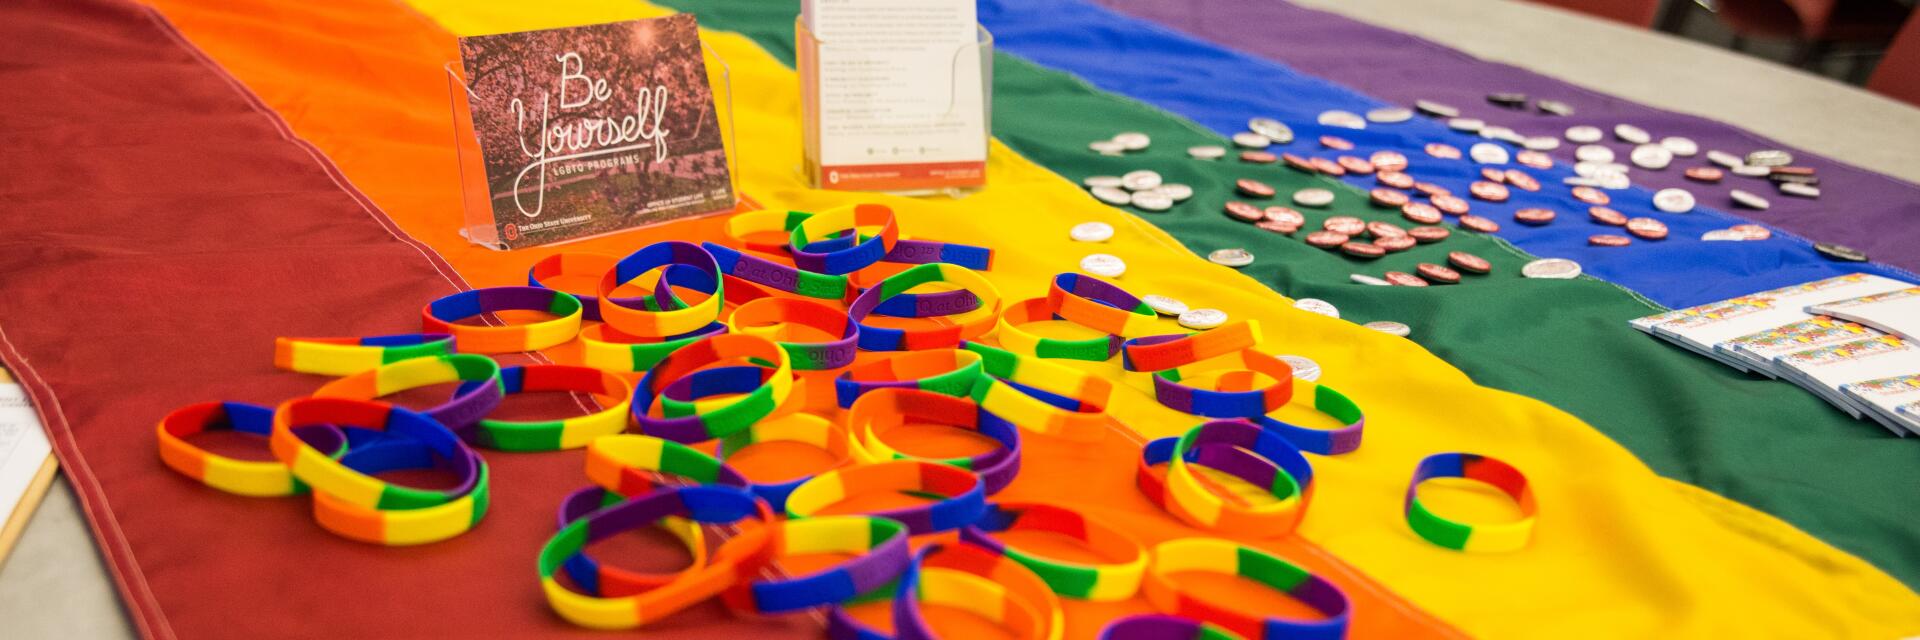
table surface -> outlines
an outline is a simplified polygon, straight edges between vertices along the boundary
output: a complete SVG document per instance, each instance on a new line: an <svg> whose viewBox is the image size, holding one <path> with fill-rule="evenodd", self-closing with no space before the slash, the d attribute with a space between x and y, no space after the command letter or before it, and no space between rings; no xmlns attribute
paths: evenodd
<svg viewBox="0 0 1920 640"><path fill-rule="evenodd" d="M1297 3L1427 38L1482 58L1526 68L1644 104L1721 120L1790 145L1913 182L1920 182L1920 110L1861 89L1712 46L1510 0L1292 0ZM0 564L0 615L11 638L126 638L134 635L70 485L63 477L56 482L11 555Z"/></svg>

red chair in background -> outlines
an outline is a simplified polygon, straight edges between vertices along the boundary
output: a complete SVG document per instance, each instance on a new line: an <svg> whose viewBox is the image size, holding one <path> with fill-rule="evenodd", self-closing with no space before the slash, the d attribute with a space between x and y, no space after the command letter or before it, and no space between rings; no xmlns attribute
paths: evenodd
<svg viewBox="0 0 1920 640"><path fill-rule="evenodd" d="M1554 6L1580 13L1643 28L1651 27L1659 11L1663 0L1531 0L1535 3ZM1691 0L1675 0L1683 2Z"/></svg>
<svg viewBox="0 0 1920 640"><path fill-rule="evenodd" d="M1836 44L1861 44L1877 47L1891 40L1912 9L1897 0L1717 0L1716 16L1735 33L1734 49L1744 50L1747 39L1752 37L1788 39L1796 43L1792 61L1797 66L1807 67L1826 56Z"/></svg>
<svg viewBox="0 0 1920 640"><path fill-rule="evenodd" d="M1920 107L1920 13L1909 18L1885 53L1866 85L1871 91Z"/></svg>

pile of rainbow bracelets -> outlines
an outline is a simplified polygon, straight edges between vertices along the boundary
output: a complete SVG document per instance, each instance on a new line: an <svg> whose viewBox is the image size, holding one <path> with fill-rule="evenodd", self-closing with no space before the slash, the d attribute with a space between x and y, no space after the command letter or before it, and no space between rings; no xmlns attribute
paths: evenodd
<svg viewBox="0 0 1920 640"><path fill-rule="evenodd" d="M1286 362L1259 349L1260 327L1245 321L1198 333L1162 333L1163 321L1140 298L1107 281L1071 272L1053 278L1046 296L1007 303L979 270L993 262L990 249L904 238L890 208L861 204L814 214L756 212L736 216L726 225L734 245L657 242L624 257L558 252L533 264L525 286L492 287L448 295L422 308L422 333L364 338L281 338L272 359L280 369L334 378L273 408L226 401L186 406L164 417L157 430L161 459L173 470L223 492L256 497L312 495L314 518L325 531L368 544L407 545L443 541L478 526L489 505L488 468L479 450L530 452L585 449L588 485L564 499L537 568L542 590L555 613L581 627L643 627L710 598L748 616L826 610L832 638L934 638L921 607L933 605L971 611L1023 637L1059 638L1065 628L1060 598L1117 602L1143 596L1163 613L1114 621L1101 637L1342 637L1351 612L1339 587L1271 554L1214 539L1178 540L1150 548L1125 531L1065 505L993 499L1018 478L1026 437L1090 443L1123 426L1105 412L1119 384L1052 360L1110 361L1150 377L1155 400L1198 423L1178 437L1151 441L1142 450L1135 483L1153 502L1189 527L1241 537L1278 537L1297 530L1314 493L1312 455L1339 455L1358 448L1365 420L1357 404L1333 388L1294 378ZM1406 492L1405 519L1417 538L1459 552L1524 548L1533 530L1534 493L1516 467L1482 455L1447 453L1420 462ZM1244 577L1292 596L1322 615L1310 620L1254 617L1178 587L1169 573L1209 571ZM1431 478L1484 481L1512 497L1524 517L1514 522L1476 525L1446 518L1422 503L1416 489ZM590 544L648 525L663 528L684 544L691 566L664 574L630 570L593 557ZM790 477L749 476L729 464L746 449L768 442L796 443L826 452L828 466ZM556 420L510 420L494 415L506 396L534 392L572 393L585 414ZM900 442L907 426L969 430L991 448L971 455L922 456ZM196 434L221 429L265 439L270 459L234 459L195 445ZM1022 530L1061 535L1104 561L1065 561L1000 539ZM487 355L536 352L579 339L578 364L503 365ZM1343 426L1329 430L1298 426L1272 416L1297 399ZM381 399L434 384L453 387L444 401L415 411ZM798 577L783 573L783 557L837 553L847 559ZM859 621L846 607L887 601L895 623L890 634ZM449 478L431 488L382 480L383 473L427 470ZM1077 324L1100 338L1043 338L1035 324ZM1221 485L1222 477L1251 485L1263 495L1247 501ZM564 278L597 283L589 296L552 287ZM534 312L536 321L499 322L500 312ZM622 293L646 280L651 291ZM931 534L947 542L909 543Z"/></svg>

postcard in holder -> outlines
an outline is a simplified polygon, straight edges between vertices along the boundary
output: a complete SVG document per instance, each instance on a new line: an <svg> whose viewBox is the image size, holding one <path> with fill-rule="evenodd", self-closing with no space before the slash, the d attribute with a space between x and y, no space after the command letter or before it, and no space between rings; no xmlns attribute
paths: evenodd
<svg viewBox="0 0 1920 640"><path fill-rule="evenodd" d="M739 203L727 65L701 43L694 17L683 14L654 19L460 38L460 67L446 66L463 198L463 237L487 247L507 249L571 241L685 218L733 211Z"/></svg>

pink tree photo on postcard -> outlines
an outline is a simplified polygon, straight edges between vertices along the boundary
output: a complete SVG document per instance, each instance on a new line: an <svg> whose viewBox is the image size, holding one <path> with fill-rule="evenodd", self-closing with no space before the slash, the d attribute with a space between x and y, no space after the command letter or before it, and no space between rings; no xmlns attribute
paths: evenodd
<svg viewBox="0 0 1920 640"><path fill-rule="evenodd" d="M471 96L474 131L480 142L498 237L513 245L532 245L588 236L729 209L734 200L724 146L695 21L685 14L656 19L464 38L459 41Z"/></svg>

